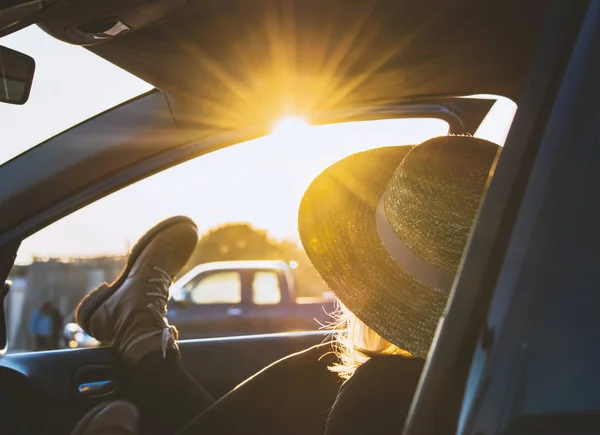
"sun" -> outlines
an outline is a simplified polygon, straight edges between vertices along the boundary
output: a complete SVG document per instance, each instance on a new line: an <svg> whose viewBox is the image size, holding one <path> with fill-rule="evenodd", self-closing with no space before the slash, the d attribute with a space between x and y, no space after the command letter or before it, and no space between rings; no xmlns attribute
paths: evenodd
<svg viewBox="0 0 600 435"><path fill-rule="evenodd" d="M272 131L272 136L280 136L289 137L300 136L306 133L310 128L310 124L306 120L306 119L300 116L284 116L274 123Z"/></svg>

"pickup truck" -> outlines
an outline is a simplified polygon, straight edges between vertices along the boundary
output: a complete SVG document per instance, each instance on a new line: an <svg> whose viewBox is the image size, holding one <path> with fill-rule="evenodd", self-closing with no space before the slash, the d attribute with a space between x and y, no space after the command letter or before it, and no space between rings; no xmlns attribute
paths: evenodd
<svg viewBox="0 0 600 435"><path fill-rule="evenodd" d="M315 330L332 319L330 314L334 309L333 297L324 292L323 298L304 298L296 297L294 270L283 261L232 261L201 264L190 271L172 285L167 317L170 323L177 327L180 339L215 337L282 332Z"/></svg>
<svg viewBox="0 0 600 435"><path fill-rule="evenodd" d="M334 297L325 291L321 297L296 297L294 270L284 261L256 261L252 260L205 263L194 268L172 284L170 289L171 299L168 304L167 316L169 323L177 327L180 339L188 339L316 330L332 320L330 314L334 309ZM70 323L65 326L65 343L71 348L99 346L98 342L83 332L77 324Z"/></svg>

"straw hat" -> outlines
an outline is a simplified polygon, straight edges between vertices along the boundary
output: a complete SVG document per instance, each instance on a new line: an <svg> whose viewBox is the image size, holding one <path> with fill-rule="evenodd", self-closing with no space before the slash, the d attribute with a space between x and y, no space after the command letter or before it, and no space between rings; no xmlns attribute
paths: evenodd
<svg viewBox="0 0 600 435"><path fill-rule="evenodd" d="M426 357L438 322L443 311L494 160L500 147L490 142L470 137L445 136L432 139L417 146L386 147L355 154L329 167L314 180L304 195L299 211L299 233L308 256L338 299L365 324L391 343L420 357Z"/></svg>

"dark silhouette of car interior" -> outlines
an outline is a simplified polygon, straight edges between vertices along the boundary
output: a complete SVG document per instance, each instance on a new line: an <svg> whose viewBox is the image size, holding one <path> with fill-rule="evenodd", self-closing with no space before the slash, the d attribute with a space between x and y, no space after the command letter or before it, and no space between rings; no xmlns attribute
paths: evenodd
<svg viewBox="0 0 600 435"><path fill-rule="evenodd" d="M429 117L447 120L451 134L473 134L493 104L493 99L470 100L461 97L480 94L505 96L518 104L518 110L489 186L403 432L407 435L440 434L600 434L600 335L598 282L600 161L600 1L520 0L383 0L379 1L307 0L53 0L34 2L11 0L1 6L7 21L0 20L0 37L34 24L56 39L83 47L153 85L155 89L70 129L0 166L0 283L8 276L21 241L55 221L115 191L155 173L204 154L267 134L286 100L314 124L408 117ZM80 383L119 378L120 363L109 347L0 356L0 434L69 433L80 418L103 398L83 397L78 390ZM283 356L321 342L325 333L296 333L207 340L185 340L181 344L187 369L215 397L220 397L250 375ZM325 394L334 394L340 384L334 381L319 386ZM230 84L243 85L252 91L241 97ZM332 85L319 88L315 83L326 75ZM344 45L352 48L342 57L335 48ZM291 80L274 80L284 74Z"/></svg>

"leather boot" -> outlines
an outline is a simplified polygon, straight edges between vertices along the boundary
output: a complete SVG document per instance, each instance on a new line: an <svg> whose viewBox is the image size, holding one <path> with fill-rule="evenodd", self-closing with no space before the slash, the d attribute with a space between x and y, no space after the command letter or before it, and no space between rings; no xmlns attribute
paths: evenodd
<svg viewBox="0 0 600 435"><path fill-rule="evenodd" d="M85 415L76 426L72 432L72 435L134 435L138 434L139 415L138 411L134 404L123 400L117 400L103 403L94 408Z"/></svg>
<svg viewBox="0 0 600 435"><path fill-rule="evenodd" d="M169 288L175 276L188 261L198 241L197 227L193 221L186 217L173 217L160 223L146 233L134 247L120 276L111 284L103 284L89 293L80 303L76 312L77 321L84 331L101 342L112 343L126 361L134 364L151 351L162 350L164 357L168 348L178 350L176 329L166 321L166 307L169 296Z"/></svg>

